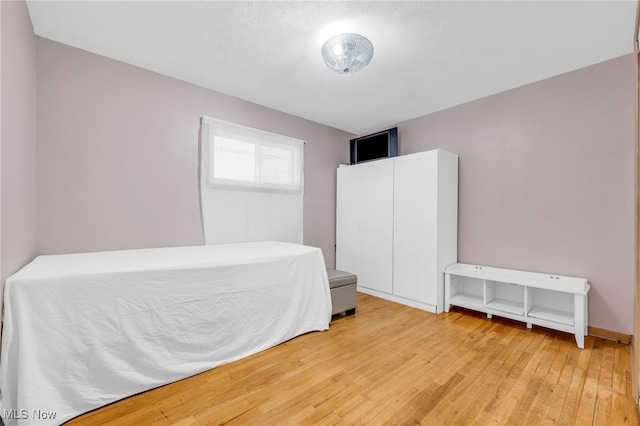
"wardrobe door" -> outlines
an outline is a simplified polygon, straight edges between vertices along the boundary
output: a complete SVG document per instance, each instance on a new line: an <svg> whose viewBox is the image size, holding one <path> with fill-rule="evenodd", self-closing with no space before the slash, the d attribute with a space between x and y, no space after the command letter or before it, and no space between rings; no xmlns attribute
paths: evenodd
<svg viewBox="0 0 640 426"><path fill-rule="evenodd" d="M393 268L393 159L384 159L337 169L336 268L356 274L358 278L358 288L369 289L390 294L392 293Z"/></svg>
<svg viewBox="0 0 640 426"><path fill-rule="evenodd" d="M437 206L438 194L438 151L430 151L421 153L397 157L394 164L394 267L393 278L395 295L435 306L442 305L439 301L438 280L438 210Z"/></svg>

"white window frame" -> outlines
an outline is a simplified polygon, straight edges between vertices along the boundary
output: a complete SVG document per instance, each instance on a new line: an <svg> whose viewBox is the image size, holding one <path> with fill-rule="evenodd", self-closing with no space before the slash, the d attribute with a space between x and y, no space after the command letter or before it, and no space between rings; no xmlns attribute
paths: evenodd
<svg viewBox="0 0 640 426"><path fill-rule="evenodd" d="M206 186L212 189L227 189L257 191L277 192L299 194L303 194L304 180L304 141L299 139L264 131L204 116L202 120L202 130L203 150L201 154L206 162L205 179ZM215 162L216 154L214 143L216 137L247 143L254 145L254 180L246 180L223 178L216 176ZM261 181L262 159L260 153L261 147L274 147L291 152L291 166L292 180L287 183L269 182Z"/></svg>

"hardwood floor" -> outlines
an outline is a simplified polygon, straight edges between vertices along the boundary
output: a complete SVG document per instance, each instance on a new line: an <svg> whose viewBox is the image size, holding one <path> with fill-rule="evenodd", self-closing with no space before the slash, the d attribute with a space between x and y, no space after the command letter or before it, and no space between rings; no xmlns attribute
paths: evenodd
<svg viewBox="0 0 640 426"><path fill-rule="evenodd" d="M631 394L629 346L591 337L586 337L584 350L578 349L572 335L536 327L529 331L524 324L494 317L491 321L476 312L459 310L436 315L358 293L358 312L352 317L335 317L328 331L307 334L255 355L172 384L131 397L81 416L66 424L70 426L109 424L114 425L154 424L163 425L234 424L241 425L342 424L371 425L384 424L445 425L461 424L534 425L542 424L611 425L638 424L638 411Z"/></svg>

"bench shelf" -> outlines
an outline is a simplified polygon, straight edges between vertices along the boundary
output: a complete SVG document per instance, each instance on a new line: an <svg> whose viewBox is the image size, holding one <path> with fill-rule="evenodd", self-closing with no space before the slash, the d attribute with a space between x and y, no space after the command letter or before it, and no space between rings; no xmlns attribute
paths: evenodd
<svg viewBox="0 0 640 426"><path fill-rule="evenodd" d="M584 338L587 334L588 322L588 293L590 286L587 279L464 264L453 264L445 269L445 309L447 313L452 305L483 312L490 318L495 315L525 322L530 329L533 324L574 334L578 347L584 348Z"/></svg>

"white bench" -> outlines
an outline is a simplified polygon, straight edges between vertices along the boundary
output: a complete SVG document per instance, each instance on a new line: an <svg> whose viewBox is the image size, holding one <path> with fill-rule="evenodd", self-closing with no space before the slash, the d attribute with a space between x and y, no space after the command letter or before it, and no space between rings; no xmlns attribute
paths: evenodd
<svg viewBox="0 0 640 426"><path fill-rule="evenodd" d="M588 293L590 286L587 279L464 264L453 264L445 269L445 311L449 312L450 304L486 313L489 319L494 315L524 322L531 328L533 324L574 334L578 347L584 348L584 338L587 334L588 322Z"/></svg>

